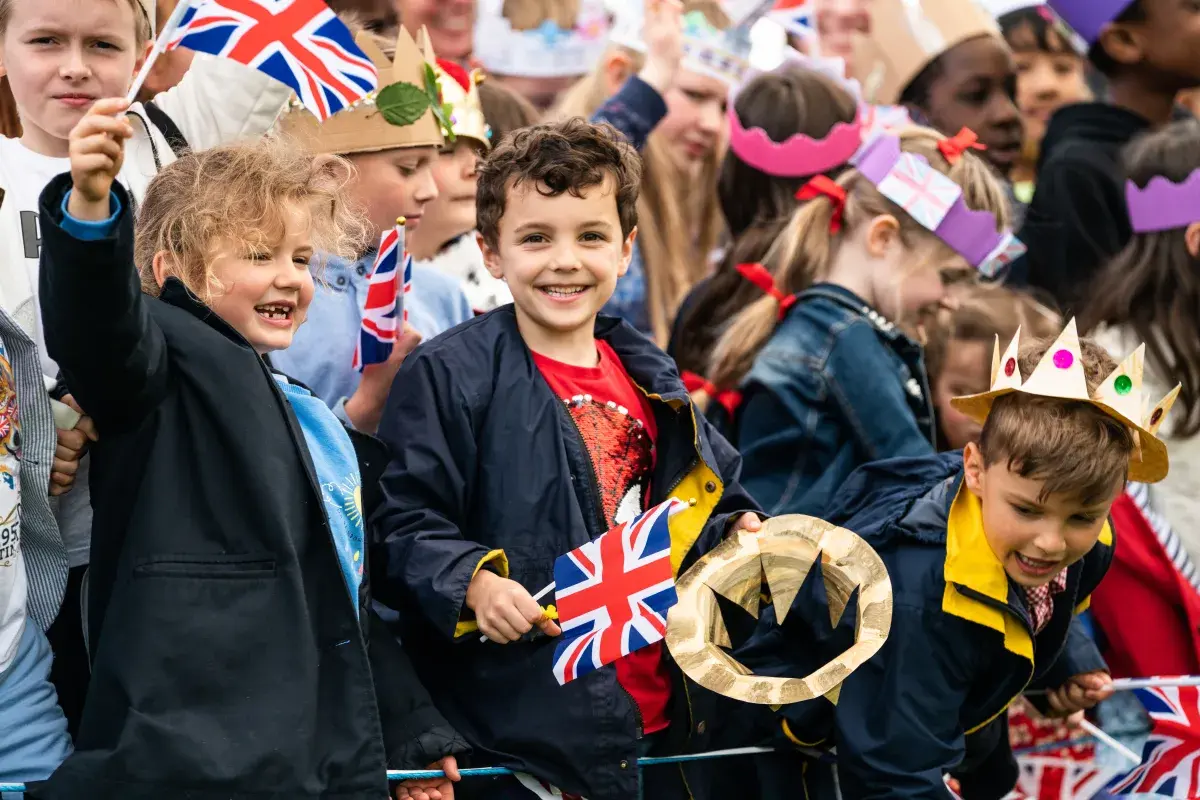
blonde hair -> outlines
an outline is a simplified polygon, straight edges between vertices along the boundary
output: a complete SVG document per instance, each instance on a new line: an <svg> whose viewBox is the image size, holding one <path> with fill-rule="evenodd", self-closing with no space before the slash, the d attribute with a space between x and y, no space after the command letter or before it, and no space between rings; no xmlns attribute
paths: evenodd
<svg viewBox="0 0 1200 800"><path fill-rule="evenodd" d="M115 3L125 2L133 8L135 20L135 42L138 49L151 39L152 34L149 14L147 8L143 6L141 0L109 0ZM4 34L12 14L14 0L0 0L0 37ZM159 24L163 24L166 20L162 20Z"/></svg>
<svg viewBox="0 0 1200 800"><path fill-rule="evenodd" d="M649 317L655 341L665 347L679 305L693 286L709 274L709 258L725 228L716 188L724 147L719 147L706 158L696 178L681 174L670 156L667 143L658 132L651 132L642 151L643 173L641 193L638 205L638 245L645 268ZM590 117L609 96L603 68L607 55L591 72L567 91L557 110L556 117ZM630 60L634 74L641 69L642 55L621 46L613 46Z"/></svg>
<svg viewBox="0 0 1200 800"><path fill-rule="evenodd" d="M889 215L897 219L901 239L909 248L928 242L947 249L934 235L881 193L855 169L842 173L837 182L847 194L841 234L830 233L834 205L827 197L819 197L799 207L764 261L785 296L799 293L827 275L841 237L880 216ZM922 156L938 171L949 176L962 188L964 201L970 209L993 212L1001 229L1009 225L1009 211L1003 188L984 161L968 150L952 166L937 147L944 137L936 131L925 128L909 128L899 133L901 151ZM737 315L714 347L709 374L713 383L719 387L735 387L750 369L759 351L771 336L778 321L779 301L765 294Z"/></svg>
<svg viewBox="0 0 1200 800"><path fill-rule="evenodd" d="M171 274L181 280L189 290L207 304L224 290L212 271L214 258L229 249L249 249L274 246L283 237L286 210L298 206L308 211L312 245L317 252L349 259L355 257L367 243L366 221L347 205L346 188L354 170L346 160L333 156L314 157L286 140L266 138L258 140L220 146L184 156L162 169L150 183L138 212L135 236L135 261L139 268L143 291L155 297L161 292L152 268L156 253L167 252L172 259Z"/></svg>

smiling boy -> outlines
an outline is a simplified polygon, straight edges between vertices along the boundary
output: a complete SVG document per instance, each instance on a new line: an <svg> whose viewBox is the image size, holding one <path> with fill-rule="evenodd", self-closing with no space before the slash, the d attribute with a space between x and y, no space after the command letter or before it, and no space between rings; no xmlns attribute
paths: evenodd
<svg viewBox="0 0 1200 800"><path fill-rule="evenodd" d="M866 538L883 559L893 584L894 610L889 638L879 653L844 682L836 705L818 722L806 704L784 710L785 731L802 742L829 738L837 747L839 781L844 796L859 798L949 798L942 776L950 773L960 781L964 798L1001 798L1014 786L1018 772L1009 745L1006 708L1028 688L1046 689L1044 711L1063 717L1089 708L1112 693L1106 665L1075 619L1112 562L1115 541L1106 517L1128 479L1152 483L1167 475L1167 450L1155 435L1176 393L1151 406L1142 396L1140 349L1119 366L1091 340L1079 341L1073 320L1058 338L1019 345L1020 332L1001 358L998 345L989 393L954 399L955 408L984 425L980 437L961 453L877 462L852 473L827 519ZM777 630L776 644L790 650L782 661L795 665L807 643L787 634L792 615ZM831 649L853 634L853 615L845 614Z"/></svg>
<svg viewBox="0 0 1200 800"><path fill-rule="evenodd" d="M507 281L515 300L427 343L404 362L378 432L395 454L382 482L387 505L371 518L382 600L402 610L403 638L437 704L471 743L482 762L502 764L593 800L624 800L638 795L638 756L686 747L703 750L715 724L712 696L688 685L660 642L559 687L551 667L559 628L531 595L551 583L554 559L672 496L689 504L672 522L672 567L679 573L736 527L758 528L754 503L737 484L741 458L691 407L687 392L669 357L624 322L597 316L629 262L636 231L636 206L641 170L637 155L612 128L574 120L519 130L495 148L480 172L478 194L479 239L488 271ZM518 777L459 785L459 797L529 797ZM645 771L645 796L664 799L687 796L678 769Z"/></svg>

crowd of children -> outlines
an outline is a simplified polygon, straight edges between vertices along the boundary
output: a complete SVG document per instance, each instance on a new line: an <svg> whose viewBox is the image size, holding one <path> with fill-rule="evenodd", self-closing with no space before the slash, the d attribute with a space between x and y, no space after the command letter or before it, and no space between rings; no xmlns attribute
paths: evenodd
<svg viewBox="0 0 1200 800"><path fill-rule="evenodd" d="M1200 673L1200 278L1200 126L1186 103L1200 76L1200 4L1178 0L817 0L804 5L732 0L333 0L329 4L378 75L379 92L321 119L268 69L205 53L151 50L180 9L169 0L0 0L0 379L0 784L21 783L28 798L411 798L967 798L1005 798L1019 781L1009 707L1076 722L1113 698L1112 678ZM826 699L773 707L741 702L693 682L659 640L571 681L556 679L555 559L668 501L670 575L680 577L728 538L751 537L777 516L810 515L853 531L879 555L891 581L891 636ZM727 658L766 676L803 676L853 644L856 621L821 592L800 592L726 632ZM388 352L365 361L363 336L390 247L404 276ZM639 759L750 746L774 747L774 754L639 770ZM755 44L764 30L791 44L767 64ZM416 91L424 104L383 107L389 87ZM460 779L461 766L504 766L503 774ZM389 784L387 769L434 771ZM150 59L143 91L124 99Z"/></svg>

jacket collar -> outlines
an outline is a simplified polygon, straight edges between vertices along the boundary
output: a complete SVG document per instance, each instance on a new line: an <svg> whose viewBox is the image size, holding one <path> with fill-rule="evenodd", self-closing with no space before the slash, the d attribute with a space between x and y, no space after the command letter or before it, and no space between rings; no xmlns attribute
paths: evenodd
<svg viewBox="0 0 1200 800"><path fill-rule="evenodd" d="M192 293L180 280L170 276L163 285L159 298L164 302L187 312L233 342L248 349L253 349L243 336Z"/></svg>
<svg viewBox="0 0 1200 800"><path fill-rule="evenodd" d="M896 325L884 317L853 291L839 285L830 283L817 283L798 295L799 301L823 298L862 318L872 325L880 335L890 342L904 346L917 347L916 343Z"/></svg>

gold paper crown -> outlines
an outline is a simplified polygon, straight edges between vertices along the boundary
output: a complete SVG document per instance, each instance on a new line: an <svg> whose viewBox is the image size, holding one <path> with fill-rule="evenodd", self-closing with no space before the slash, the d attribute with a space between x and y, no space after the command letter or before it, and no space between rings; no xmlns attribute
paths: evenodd
<svg viewBox="0 0 1200 800"><path fill-rule="evenodd" d="M434 67L439 90L450 128L455 137L465 137L481 143L485 149L490 149L492 132L485 119L478 84L484 80L483 72L476 68L467 73L469 89L465 91L457 79L444 71L435 60ZM432 52L432 46L428 41L428 33L423 27L419 37L423 48L428 52Z"/></svg>
<svg viewBox="0 0 1200 800"><path fill-rule="evenodd" d="M359 33L355 41L378 70L380 88L355 106L343 110L321 123L294 100L280 124L282 132L293 137L313 153L345 155L426 146L440 147L443 143L443 133L430 98L427 98L426 67L435 65L435 57L427 35L422 28L423 48L419 48L405 28L399 27L394 58L390 62L369 33ZM406 124L391 120L404 119L403 115L384 113L378 100L395 94L402 85L409 87L408 94L414 97L413 89L426 99L427 108L416 120Z"/></svg>
<svg viewBox="0 0 1200 800"><path fill-rule="evenodd" d="M1141 345L1118 366L1092 394L1088 392L1076 323L1073 318L1043 357L1028 379L1023 381L1017 360L1020 348L1020 329L1002 355L998 336L994 348L991 389L985 393L951 399L952 406L980 424L985 423L996 398L1015 392L1090 403L1131 428L1134 436L1135 450L1130 459L1129 480L1150 484L1162 480L1168 473L1169 463L1166 445L1156 434L1180 392L1179 384L1149 410L1143 382L1145 344Z"/></svg>

